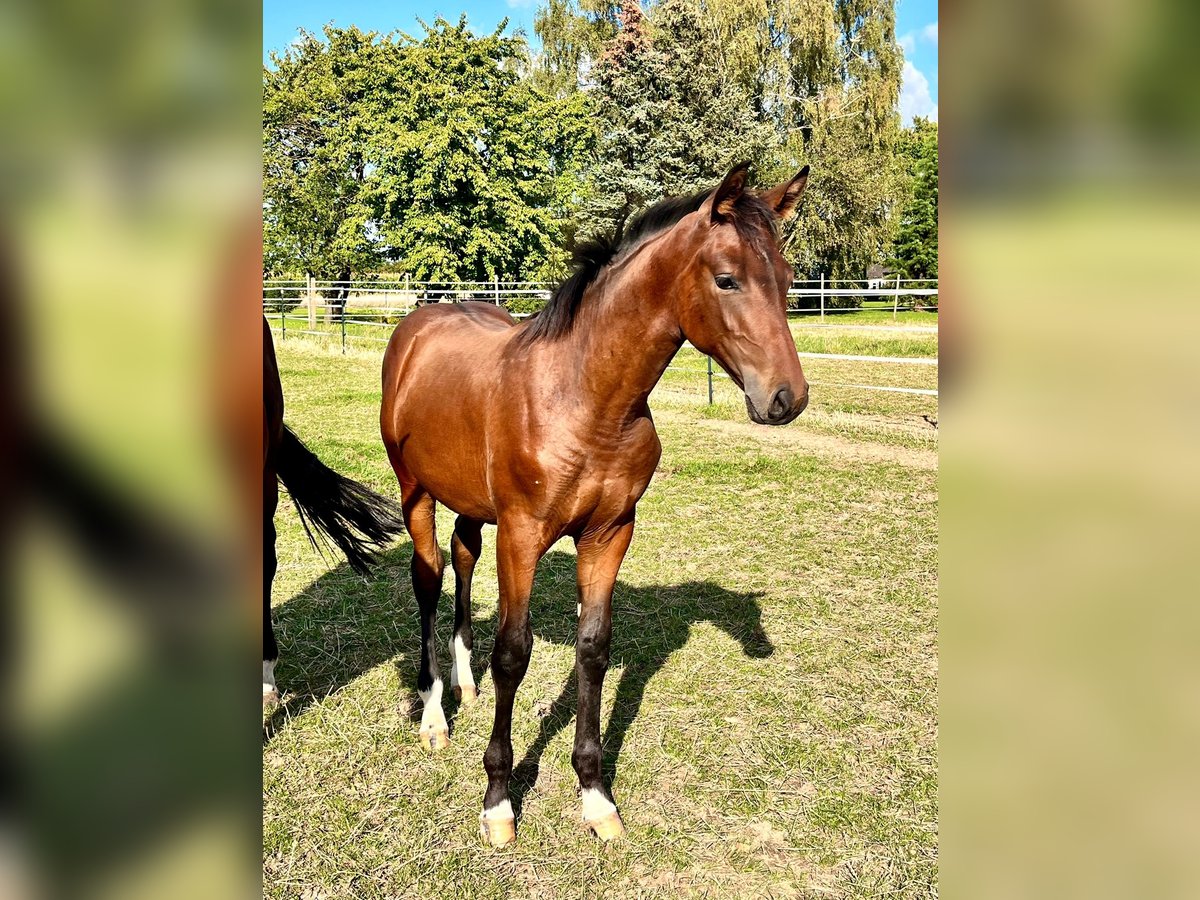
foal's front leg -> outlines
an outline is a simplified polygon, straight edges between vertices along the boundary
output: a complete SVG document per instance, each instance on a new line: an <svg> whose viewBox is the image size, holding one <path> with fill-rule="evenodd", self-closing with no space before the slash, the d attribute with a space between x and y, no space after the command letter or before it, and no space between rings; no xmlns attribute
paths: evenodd
<svg viewBox="0 0 1200 900"><path fill-rule="evenodd" d="M513 764L511 736L512 713L516 691L527 670L532 647L532 633L529 615L529 602L537 561L545 548L533 525L523 528L501 521L497 534L497 564L499 584L499 623L492 655L491 669L496 692L496 705L493 732L483 760L488 780L481 817L481 834L495 847L515 841L515 818L508 794L508 786Z"/></svg>
<svg viewBox="0 0 1200 900"><path fill-rule="evenodd" d="M612 594L619 569L632 537L634 524L631 520L607 531L585 537L578 542L577 572L580 610L577 643L577 663L578 701L575 744L572 760L581 788L583 821L604 841L622 837L625 829L610 793L603 783L600 714L603 680L608 667L612 622Z"/></svg>

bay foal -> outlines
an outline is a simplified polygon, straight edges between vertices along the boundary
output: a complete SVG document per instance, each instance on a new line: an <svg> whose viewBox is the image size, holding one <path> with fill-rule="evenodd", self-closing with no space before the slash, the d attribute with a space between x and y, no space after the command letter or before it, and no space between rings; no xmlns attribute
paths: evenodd
<svg viewBox="0 0 1200 900"><path fill-rule="evenodd" d="M449 744L434 634L444 563L435 532L435 501L458 513L450 546L455 582L455 622L451 645L451 687L464 703L474 699L470 590L484 523L496 523L499 617L491 664L496 693L495 723L484 759L488 782L481 819L483 835L495 846L515 840L515 821L507 790L513 763L511 730L514 696L528 666L532 644L529 602L536 564L553 543L567 534L576 542L579 612L577 647L578 710L573 762L581 786L583 820L604 840L621 836L624 826L601 775L600 691L609 660L612 589L633 533L635 509L662 454L646 399L685 339L717 361L744 392L750 418L761 424L784 425L803 412L809 389L786 321L786 296L793 273L777 248L776 222L794 212L809 170L761 195L746 190L747 166L733 168L714 191L661 202L636 219L624 235L587 245L576 254L576 268L539 315L519 325L498 307L480 303L429 306L415 311L396 328L384 356L381 431L401 488L403 513L414 547L411 574L420 612L422 643L418 690L424 705L419 739L432 750Z"/></svg>

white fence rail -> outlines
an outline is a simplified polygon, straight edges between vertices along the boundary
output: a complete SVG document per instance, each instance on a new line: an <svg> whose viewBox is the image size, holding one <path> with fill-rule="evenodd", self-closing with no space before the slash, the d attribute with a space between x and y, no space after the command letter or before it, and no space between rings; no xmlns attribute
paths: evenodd
<svg viewBox="0 0 1200 900"><path fill-rule="evenodd" d="M361 307L366 301L389 309L411 307L425 302L449 300L478 300L500 304L518 298L548 300L555 285L541 282L488 281L484 282L425 282L402 278L380 278L340 281L268 279L264 283L264 301L305 303L310 306ZM937 279L903 279L896 277L885 282L879 279L853 280L799 280L794 282L788 292L791 307L797 311L818 312L822 317L855 310L857 306L845 307L831 305L828 301L852 297L891 302L894 313L898 312L902 302L905 309L937 309L929 300L938 296Z"/></svg>
<svg viewBox="0 0 1200 900"><path fill-rule="evenodd" d="M551 284L507 281L434 283L382 277L376 279L345 281L289 280L264 280L263 311L273 331L285 341L290 334L340 340L343 352L350 341L386 344L397 322L415 307L430 302L478 300L508 305L513 300L548 299L553 289ZM906 333L937 334L937 324L898 323L900 311L936 311L937 281L892 279L885 282L832 280L796 281L788 292L791 312L802 328L848 330L853 329ZM909 366L938 366L938 358L799 352L801 358ZM861 390L938 397L937 389L851 383L812 381L813 384ZM827 321L826 317L862 312L865 308L892 313L895 324L868 324ZM875 302L872 306L833 307L828 302L832 298L857 297ZM709 403L713 401L713 378L728 378L707 363ZM696 371L672 366L675 371ZM516 312L518 318L531 314Z"/></svg>

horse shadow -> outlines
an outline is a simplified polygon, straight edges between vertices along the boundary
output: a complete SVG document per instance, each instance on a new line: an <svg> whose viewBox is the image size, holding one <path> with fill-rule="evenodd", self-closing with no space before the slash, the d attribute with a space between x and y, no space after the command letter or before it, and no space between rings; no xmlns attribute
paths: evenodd
<svg viewBox="0 0 1200 900"><path fill-rule="evenodd" d="M287 697L264 726L264 741L325 696L389 660L394 660L402 683L414 687L419 663L420 629L407 568L411 550L407 545L387 554L372 580L359 577L343 563L273 611L282 656L277 673ZM686 646L694 624L711 623L737 641L744 655L761 660L775 651L762 626L761 592L735 592L708 580L636 587L618 579L613 596L613 634L609 666L620 669L611 712L602 737L604 775L610 785L628 732L638 715L649 683L674 653ZM553 550L538 564L530 605L534 635L545 641L574 647L577 621L576 556ZM576 709L577 687L573 668L558 696L540 718L538 734L514 770L509 794L518 815L523 799L536 782L542 757L551 740L571 723ZM496 622L494 615L473 619L475 643L472 665L478 682L488 667ZM452 619L453 599L443 596L439 609L439 651ZM412 719L420 721L419 703L412 705ZM446 586L452 588L454 575L447 567ZM449 717L453 717L453 700L447 695ZM441 675L448 679L448 660Z"/></svg>

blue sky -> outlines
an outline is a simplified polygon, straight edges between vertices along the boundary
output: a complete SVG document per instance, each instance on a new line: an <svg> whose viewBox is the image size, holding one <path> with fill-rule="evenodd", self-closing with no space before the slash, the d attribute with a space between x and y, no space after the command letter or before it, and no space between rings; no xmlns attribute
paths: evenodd
<svg viewBox="0 0 1200 900"><path fill-rule="evenodd" d="M909 124L914 115L937 118L938 90L938 0L898 0L896 11L896 37L904 50L905 58L900 106L900 111L905 125Z"/></svg>
<svg viewBox="0 0 1200 900"><path fill-rule="evenodd" d="M417 36L422 33L417 18L430 22L438 15L454 23L464 11L472 28L477 33L491 32L505 17L509 19L509 33L522 26L532 42L537 38L533 33L533 18L537 5L536 0L263 0L263 19L264 63L270 50L282 51L296 36L301 27L318 34L322 26L330 21L342 28L354 24L364 31L389 32L397 29Z"/></svg>
<svg viewBox="0 0 1200 900"><path fill-rule="evenodd" d="M479 33L491 31L505 18L509 19L509 32L522 27L532 42L537 43L532 26L537 0L263 0L264 63L270 50L282 51L296 36L300 27L317 33L327 21L343 27L353 24L364 30L386 32L399 29L415 35L420 33L417 17L430 21L439 14L454 22L465 11L473 29ZM906 59L900 105L905 125L914 115L937 116L938 86L937 0L897 0L897 36L905 51Z"/></svg>

